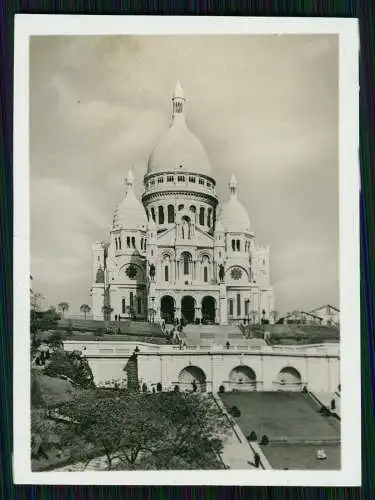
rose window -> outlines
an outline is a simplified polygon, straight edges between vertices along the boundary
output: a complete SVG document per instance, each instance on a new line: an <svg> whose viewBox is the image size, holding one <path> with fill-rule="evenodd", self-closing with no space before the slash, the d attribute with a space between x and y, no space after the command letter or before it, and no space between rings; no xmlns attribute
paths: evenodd
<svg viewBox="0 0 375 500"><path fill-rule="evenodd" d="M137 271L136 266L132 265L131 265L126 269L126 273L127 275L130 279L134 279L136 277L137 273Z"/></svg>
<svg viewBox="0 0 375 500"><path fill-rule="evenodd" d="M232 279L237 280L239 280L242 276L242 271L238 268L234 268L233 270L232 268L231 275Z"/></svg>

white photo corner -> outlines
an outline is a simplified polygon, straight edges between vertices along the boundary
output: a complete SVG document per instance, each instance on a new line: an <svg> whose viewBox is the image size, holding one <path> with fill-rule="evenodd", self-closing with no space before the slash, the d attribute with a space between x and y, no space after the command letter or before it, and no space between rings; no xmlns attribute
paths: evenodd
<svg viewBox="0 0 375 500"><path fill-rule="evenodd" d="M360 363L358 94L358 22L354 19L312 18L248 18L19 15L15 16L14 109L14 479L17 484L131 484L299 486L359 486L361 482L361 408Z"/></svg>

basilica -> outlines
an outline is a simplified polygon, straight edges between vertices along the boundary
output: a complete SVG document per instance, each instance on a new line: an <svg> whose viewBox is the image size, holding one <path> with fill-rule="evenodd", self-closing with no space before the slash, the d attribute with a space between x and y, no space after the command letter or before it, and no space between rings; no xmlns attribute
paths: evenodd
<svg viewBox="0 0 375 500"><path fill-rule="evenodd" d="M269 265L269 247L260 245L256 242L247 211L239 200L237 179L232 175L229 180L228 200L220 206L216 190L216 182L209 159L200 141L187 127L185 115L186 99L182 88L178 81L172 100L172 116L170 128L162 135L149 156L147 172L144 176L144 189L140 200L135 196L133 172L129 171L126 178L127 191L124 198L114 212L110 237L107 242L96 242L93 246L93 271L92 304L93 319L131 318L144 320L173 322L178 318L190 323L215 323L224 325L272 320L272 312L275 308L273 288L270 284Z"/></svg>

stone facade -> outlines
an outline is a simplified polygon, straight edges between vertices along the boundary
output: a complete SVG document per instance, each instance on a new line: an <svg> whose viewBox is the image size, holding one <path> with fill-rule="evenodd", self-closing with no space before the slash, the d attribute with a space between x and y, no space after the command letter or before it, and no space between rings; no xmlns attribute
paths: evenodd
<svg viewBox="0 0 375 500"><path fill-rule="evenodd" d="M109 242L93 244L94 265L93 270L92 307L94 320L118 316L169 322L183 318L188 322L209 322L222 324L271 320L275 308L273 288L270 284L269 261L270 247L257 244L247 212L238 199L238 185L233 175L229 183L230 197L218 213L219 202L216 191L216 183L209 160L200 142L189 130L185 121L185 96L178 82L173 98L173 113L171 126L157 143L149 158L141 202L134 195L134 180L132 172L127 173L127 194L115 212Z"/></svg>

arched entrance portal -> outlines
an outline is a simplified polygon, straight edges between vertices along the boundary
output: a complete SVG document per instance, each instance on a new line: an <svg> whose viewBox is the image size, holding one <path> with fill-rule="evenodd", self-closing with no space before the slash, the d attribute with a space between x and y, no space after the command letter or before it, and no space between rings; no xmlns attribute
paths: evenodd
<svg viewBox="0 0 375 500"><path fill-rule="evenodd" d="M179 373L178 382L182 390L190 390L196 392L206 392L206 376L202 369L196 366L187 366Z"/></svg>
<svg viewBox="0 0 375 500"><path fill-rule="evenodd" d="M229 375L229 379L230 389L232 390L251 391L256 390L256 375L254 371L249 367L245 365L241 365L236 367L231 371Z"/></svg>
<svg viewBox="0 0 375 500"><path fill-rule="evenodd" d="M292 367L284 367L279 373L277 377L278 390L289 391L298 391L302 390L302 380L301 375L298 370Z"/></svg>
<svg viewBox="0 0 375 500"><path fill-rule="evenodd" d="M161 318L165 320L168 323L173 323L174 321L175 307L175 302L172 296L166 295L161 298L160 311Z"/></svg>
<svg viewBox="0 0 375 500"><path fill-rule="evenodd" d="M193 297L191 296L184 296L181 301L181 317L187 321L189 323L193 323L195 319L195 301Z"/></svg>
<svg viewBox="0 0 375 500"><path fill-rule="evenodd" d="M216 302L214 298L210 296L207 296L202 299L201 309L202 317L202 321L205 322L209 323L213 323L215 322L215 318Z"/></svg>

